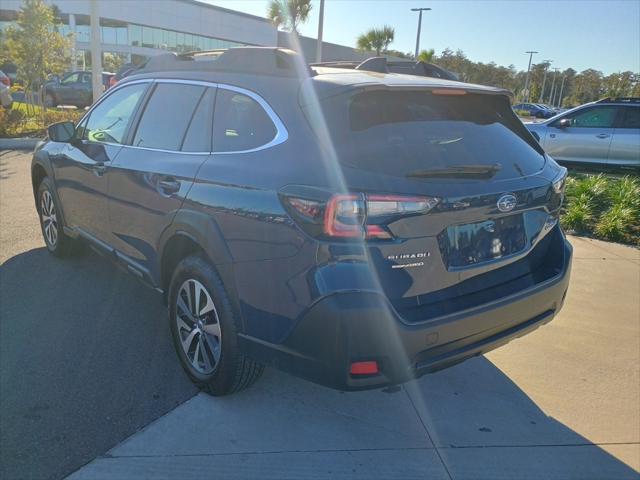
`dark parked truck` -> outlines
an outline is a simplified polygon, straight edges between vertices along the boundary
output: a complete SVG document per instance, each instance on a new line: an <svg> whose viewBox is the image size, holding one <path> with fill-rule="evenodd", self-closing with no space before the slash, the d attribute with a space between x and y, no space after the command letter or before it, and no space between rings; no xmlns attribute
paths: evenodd
<svg viewBox="0 0 640 480"><path fill-rule="evenodd" d="M193 381L214 395L230 393L253 383L266 364L337 389L357 390L399 383L485 353L550 321L563 305L569 282L571 251L558 222L567 171L549 158L511 110L507 91L433 78L319 67L309 69L295 53L283 49L249 47L177 56L171 54L151 59L143 69L117 83L76 125L65 123L50 126L50 139L35 152L32 169L34 194L48 250L59 257L73 252L78 241L88 242L165 296L177 356Z"/></svg>

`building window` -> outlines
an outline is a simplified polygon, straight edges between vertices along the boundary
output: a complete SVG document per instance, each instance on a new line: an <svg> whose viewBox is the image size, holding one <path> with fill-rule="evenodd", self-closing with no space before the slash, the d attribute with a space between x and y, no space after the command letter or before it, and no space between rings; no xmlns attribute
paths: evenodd
<svg viewBox="0 0 640 480"><path fill-rule="evenodd" d="M142 46L142 27L138 25L131 24L128 27L129 39L131 46Z"/></svg>
<svg viewBox="0 0 640 480"><path fill-rule="evenodd" d="M149 27L142 27L142 46L145 47L149 48L153 48L154 44L153 43L153 29Z"/></svg>

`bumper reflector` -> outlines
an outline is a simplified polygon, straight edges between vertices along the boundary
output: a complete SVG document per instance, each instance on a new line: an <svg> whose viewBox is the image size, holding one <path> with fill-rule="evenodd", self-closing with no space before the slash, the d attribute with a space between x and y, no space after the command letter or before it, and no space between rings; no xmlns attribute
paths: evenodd
<svg viewBox="0 0 640 480"><path fill-rule="evenodd" d="M364 361L362 362L352 362L350 369L350 375L373 375L379 373L378 365L376 361Z"/></svg>

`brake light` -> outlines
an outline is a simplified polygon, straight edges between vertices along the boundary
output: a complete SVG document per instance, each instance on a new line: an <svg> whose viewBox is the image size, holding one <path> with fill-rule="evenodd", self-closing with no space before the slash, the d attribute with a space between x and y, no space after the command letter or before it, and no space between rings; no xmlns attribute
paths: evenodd
<svg viewBox="0 0 640 480"><path fill-rule="evenodd" d="M452 89L447 88L443 89L435 89L431 90L432 95L436 95L457 96L465 95L468 93L464 90L458 89Z"/></svg>
<svg viewBox="0 0 640 480"><path fill-rule="evenodd" d="M359 362L355 362L351 363L350 370L350 375L374 375L379 373L379 369L378 365L376 361L363 361Z"/></svg>
<svg viewBox="0 0 640 480"><path fill-rule="evenodd" d="M283 198L285 204L291 207L292 212L300 225L314 235L322 235L333 238L361 238L383 240L393 239L393 235L387 228L387 224L401 216L426 213L438 204L439 199L433 197L374 194L350 193L333 195L326 202L289 196Z"/></svg>

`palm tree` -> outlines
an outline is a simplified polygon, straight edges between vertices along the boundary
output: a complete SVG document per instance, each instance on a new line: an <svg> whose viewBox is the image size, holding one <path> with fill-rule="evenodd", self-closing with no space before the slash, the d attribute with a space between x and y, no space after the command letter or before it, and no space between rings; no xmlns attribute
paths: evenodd
<svg viewBox="0 0 640 480"><path fill-rule="evenodd" d="M430 49L428 50L422 50L418 56L417 61L428 63L432 62L435 55L435 51L434 49Z"/></svg>
<svg viewBox="0 0 640 480"><path fill-rule="evenodd" d="M358 37L357 42L357 48L364 51L376 50L376 56L380 56L381 52L386 50L392 41L394 40L395 30L391 27L385 25L381 28L373 28Z"/></svg>
<svg viewBox="0 0 640 480"><path fill-rule="evenodd" d="M299 25L307 21L312 7L311 0L271 0L268 7L267 18L278 28L282 27L284 29L297 34Z"/></svg>

